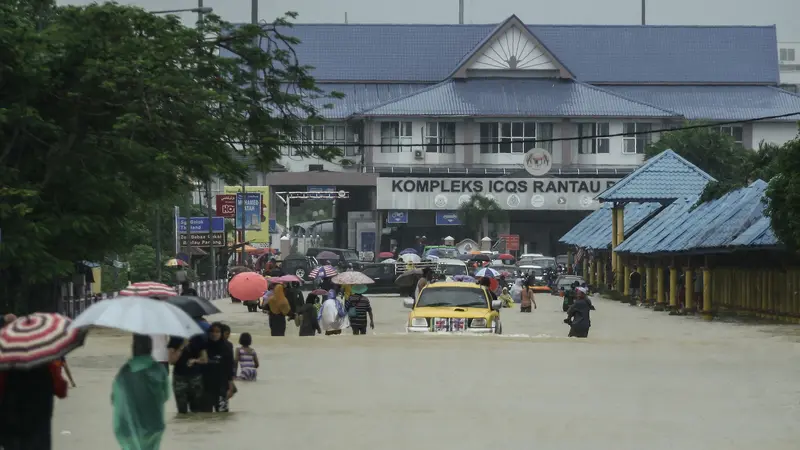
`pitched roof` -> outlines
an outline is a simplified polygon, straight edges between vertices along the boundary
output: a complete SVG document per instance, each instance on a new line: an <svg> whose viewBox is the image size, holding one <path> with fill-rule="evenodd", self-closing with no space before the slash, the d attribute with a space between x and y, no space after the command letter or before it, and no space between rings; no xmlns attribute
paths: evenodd
<svg viewBox="0 0 800 450"><path fill-rule="evenodd" d="M540 79L498 78L451 80L418 91L407 96L364 111L360 115L369 117L392 116L430 116L445 117L492 116L513 117L518 116L583 117L677 117L674 113L620 97L590 85L569 80Z"/></svg>
<svg viewBox="0 0 800 450"><path fill-rule="evenodd" d="M311 103L319 108L322 115L330 119L345 119L356 113L372 108L376 106L417 92L430 86L429 84L417 83L318 83L318 87L327 93L336 92L344 94L344 98L340 99L326 98L311 99ZM333 105L331 109L321 109L325 104Z"/></svg>
<svg viewBox="0 0 800 450"><path fill-rule="evenodd" d="M650 104L676 112L690 120L704 119L709 120L732 121L794 113L800 111L800 96L769 86L726 86L722 85L712 86L627 86L604 86L610 91L638 101ZM781 121L798 121L800 114L777 119Z"/></svg>
<svg viewBox="0 0 800 450"><path fill-rule="evenodd" d="M527 27L538 40L581 81L595 83L736 83L777 84L779 80L776 27L651 26L533 25ZM496 28L497 24L483 25L297 24L285 33L302 41L295 47L300 62L315 67L312 73L319 81L355 81L438 82L447 78L464 58Z"/></svg>
<svg viewBox="0 0 800 450"><path fill-rule="evenodd" d="M598 195L598 199L604 202L621 201L665 201L693 195L700 195L708 182L716 180L712 177L670 149L665 151L647 161L642 166L607 190Z"/></svg>
<svg viewBox="0 0 800 450"><path fill-rule="evenodd" d="M659 254L717 250L727 248L751 246L774 246L778 242L770 240L769 223L765 223L763 198L768 183L758 180L747 187L728 193L722 197L693 207L698 197L681 198L675 201L615 249L618 253Z"/></svg>
<svg viewBox="0 0 800 450"><path fill-rule="evenodd" d="M676 200L665 208L615 248L615 252L626 253L644 254L651 253L651 249L656 248L661 242L670 232L677 222L684 217L697 201L698 196L691 196Z"/></svg>
<svg viewBox="0 0 800 450"><path fill-rule="evenodd" d="M589 215L561 238L559 242L580 247L599 250L609 248L612 243L612 206L604 203L601 208ZM663 207L660 203L627 203L624 210L624 225L625 233L629 233Z"/></svg>
<svg viewBox="0 0 800 450"><path fill-rule="evenodd" d="M517 36L513 36L509 39L524 41L530 40L535 47L526 45L521 49L517 48L523 46L516 42L510 45L509 51L513 53L516 50L521 50L519 55L523 59L526 54L530 55L534 48L539 47L543 54L550 62L554 63L557 68L569 78L574 78L574 76L559 58L551 52L543 42L534 34L532 30L523 23L516 15L512 15L499 25L483 39L468 53L462 58L448 77L448 78L456 76L463 69L467 69L469 64L477 60L481 55L480 53L484 48L489 47L493 40L502 39L504 33L515 27L521 31Z"/></svg>

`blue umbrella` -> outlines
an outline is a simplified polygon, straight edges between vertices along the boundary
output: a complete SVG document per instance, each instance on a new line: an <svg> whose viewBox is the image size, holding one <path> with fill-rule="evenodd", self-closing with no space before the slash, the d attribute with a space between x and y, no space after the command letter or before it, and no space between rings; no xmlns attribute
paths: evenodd
<svg viewBox="0 0 800 450"><path fill-rule="evenodd" d="M492 278L496 277L500 275L500 272L497 271L491 268L486 267L488 268L483 268L475 272L475 277L488 277Z"/></svg>
<svg viewBox="0 0 800 450"><path fill-rule="evenodd" d="M399 253L399 255L409 254L413 254L417 255L418 253L415 249L411 248L406 248Z"/></svg>
<svg viewBox="0 0 800 450"><path fill-rule="evenodd" d="M471 277L471 276L459 274L460 275L455 275L453 278L454 281L465 282L474 282L476 278Z"/></svg>

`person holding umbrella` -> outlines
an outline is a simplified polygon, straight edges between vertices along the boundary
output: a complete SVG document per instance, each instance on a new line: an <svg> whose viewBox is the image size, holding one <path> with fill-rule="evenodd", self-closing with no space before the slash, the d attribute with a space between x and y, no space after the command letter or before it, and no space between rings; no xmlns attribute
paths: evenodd
<svg viewBox="0 0 800 450"><path fill-rule="evenodd" d="M9 450L25 449L40 450L50 450L52 445L51 425L54 406L54 397L63 398L67 396L67 382L62 378L60 366L56 363L68 353L83 344L86 334L83 330L70 329L71 321L65 316L49 313L35 313L6 323L0 330L0 447ZM11 318L6 315L4 322Z"/></svg>
<svg viewBox="0 0 800 450"><path fill-rule="evenodd" d="M285 294L285 289L283 285L279 283L272 283L269 288L273 295L267 300L266 305L269 317L269 324L272 336L285 336L286 328L286 319L291 313L291 306Z"/></svg>
<svg viewBox="0 0 800 450"><path fill-rule="evenodd" d="M348 297L344 304L345 309L348 313L351 328L354 335L365 335L367 327L367 317L369 317L369 327L374 330L374 322L373 311L369 299L363 295L367 290L367 286L362 284L352 285L352 290L353 294Z"/></svg>

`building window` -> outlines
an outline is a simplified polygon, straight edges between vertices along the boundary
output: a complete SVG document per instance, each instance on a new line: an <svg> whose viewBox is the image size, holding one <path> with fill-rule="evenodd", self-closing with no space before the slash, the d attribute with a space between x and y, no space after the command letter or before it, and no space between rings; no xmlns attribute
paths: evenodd
<svg viewBox="0 0 800 450"><path fill-rule="evenodd" d="M782 62L791 62L795 61L795 49L791 48L780 48L779 53L779 60Z"/></svg>
<svg viewBox="0 0 800 450"><path fill-rule="evenodd" d="M451 122L426 122L424 141L426 146L426 152L431 153L444 153L451 154L455 153L455 132L456 124Z"/></svg>
<svg viewBox="0 0 800 450"><path fill-rule="evenodd" d="M412 135L412 122L381 122L381 152L386 153L393 153L405 151L411 151Z"/></svg>
<svg viewBox="0 0 800 450"><path fill-rule="evenodd" d="M800 93L800 85L785 84L781 84L779 87L785 91L797 94Z"/></svg>
<svg viewBox="0 0 800 450"><path fill-rule="evenodd" d="M732 137L736 143L741 144L743 143L743 126L719 126L718 131L722 134L728 135Z"/></svg>
<svg viewBox="0 0 800 450"><path fill-rule="evenodd" d="M598 154L602 153L606 154L610 152L610 138L602 136L609 136L609 123L580 123L578 126L578 133L581 138L578 142L578 154Z"/></svg>
<svg viewBox="0 0 800 450"><path fill-rule="evenodd" d="M552 144L553 124L542 122L491 122L480 124L480 145L481 153L524 153L538 146L552 152Z"/></svg>
<svg viewBox="0 0 800 450"><path fill-rule="evenodd" d="M359 148L355 146L346 146L346 144L353 144L352 136L346 125L307 125L302 127L301 132L301 140L304 154L313 154L315 149L321 149L329 147L336 147L341 148L346 156L354 156L360 153ZM292 149L292 156L298 156L298 149Z"/></svg>
<svg viewBox="0 0 800 450"><path fill-rule="evenodd" d="M646 148L652 141L652 124L648 123L642 123L631 122L623 124L623 133L626 133L623 137L623 153L630 154L643 154Z"/></svg>

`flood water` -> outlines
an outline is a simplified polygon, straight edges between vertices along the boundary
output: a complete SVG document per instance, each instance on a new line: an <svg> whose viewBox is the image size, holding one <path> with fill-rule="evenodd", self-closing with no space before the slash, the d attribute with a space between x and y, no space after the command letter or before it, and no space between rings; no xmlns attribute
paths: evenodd
<svg viewBox="0 0 800 450"><path fill-rule="evenodd" d="M538 295L539 309L530 314L503 309L504 336L407 335L402 331L408 314L398 296L371 296L376 320L375 333L367 336L296 337L297 328L289 322L289 337L270 338L265 315L222 301L217 302L224 313L211 318L229 323L235 333L250 331L261 361L258 382L236 382L240 392L231 400L231 413L177 418L172 401L167 406L168 429L162 445L163 450L268 448L275 449L471 449L505 448L649 450L662 449L799 449L800 445L800 335L796 326L742 325L668 315L595 298L597 308L589 340L568 339L558 297ZM111 430L110 383L129 352L130 337L105 332L90 335L86 345L68 358L78 386L56 404L53 426L54 450L118 449Z"/></svg>

